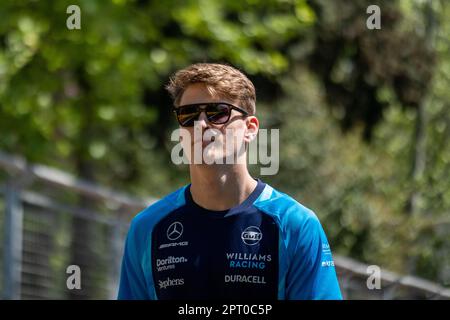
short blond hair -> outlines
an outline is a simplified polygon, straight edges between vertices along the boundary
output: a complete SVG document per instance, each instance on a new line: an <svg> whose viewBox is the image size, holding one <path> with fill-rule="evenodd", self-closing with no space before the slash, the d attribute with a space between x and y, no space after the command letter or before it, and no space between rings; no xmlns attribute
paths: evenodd
<svg viewBox="0 0 450 320"><path fill-rule="evenodd" d="M255 88L252 82L239 70L231 66L222 64L210 63L196 63L178 71L171 77L169 83L166 87L174 101L174 105L177 107L185 90L190 84L199 83L204 83L212 96L217 96L228 99L232 101L239 101L240 107L247 111L250 115L254 115L256 111L256 97Z"/></svg>

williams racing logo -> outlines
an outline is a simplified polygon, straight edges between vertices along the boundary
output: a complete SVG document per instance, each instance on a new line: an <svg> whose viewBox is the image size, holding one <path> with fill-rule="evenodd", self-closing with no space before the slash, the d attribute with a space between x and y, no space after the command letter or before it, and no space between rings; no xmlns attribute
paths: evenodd
<svg viewBox="0 0 450 320"><path fill-rule="evenodd" d="M242 231L241 238L245 244L250 245L254 245L258 244L261 240L263 235L261 231L258 227L254 226L249 226L251 227L247 227L243 232Z"/></svg>
<svg viewBox="0 0 450 320"><path fill-rule="evenodd" d="M232 268L258 269L266 269L266 263L271 262L271 255L266 255L246 253L226 253L226 257L229 262L229 267Z"/></svg>

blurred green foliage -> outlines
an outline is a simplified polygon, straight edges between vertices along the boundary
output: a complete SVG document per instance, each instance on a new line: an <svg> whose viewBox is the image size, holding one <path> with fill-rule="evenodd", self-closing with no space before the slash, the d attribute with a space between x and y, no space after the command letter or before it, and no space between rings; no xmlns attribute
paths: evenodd
<svg viewBox="0 0 450 320"><path fill-rule="evenodd" d="M280 170L278 174L261 178L314 210L322 221L335 252L403 273L413 273L450 286L450 113L450 47L450 3L446 1L378 1L382 16L382 30L368 30L365 25L367 7L372 1L277 0L215 1L200 0L176 1L117 0L113 1L18 1L0 2L0 148L33 161L56 167L116 189L122 189L141 196L161 196L188 182L188 167L173 165L170 160L170 132L177 126L170 112L171 101L163 88L172 72L193 62L208 61L231 63L247 73L257 88L258 112L263 128L280 128ZM425 136L425 166L419 175L412 176L415 159L418 110L424 110ZM81 7L81 30L68 30L66 9L72 3ZM412 194L419 194L417 205L412 212L408 206ZM260 172L253 165L250 170L256 175Z"/></svg>

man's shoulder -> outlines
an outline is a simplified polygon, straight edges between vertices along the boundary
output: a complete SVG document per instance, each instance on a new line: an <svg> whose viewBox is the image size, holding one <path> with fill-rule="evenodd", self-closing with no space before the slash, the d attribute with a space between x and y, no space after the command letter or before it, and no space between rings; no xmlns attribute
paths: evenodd
<svg viewBox="0 0 450 320"><path fill-rule="evenodd" d="M133 218L131 223L134 228L143 228L147 229L178 208L185 204L184 192L187 186L186 185L156 201L140 212Z"/></svg>
<svg viewBox="0 0 450 320"><path fill-rule="evenodd" d="M278 190L266 184L265 188L254 204L258 209L274 217L274 218L279 224L293 227L302 225L308 222L318 222L318 218L313 210L307 207L289 195Z"/></svg>

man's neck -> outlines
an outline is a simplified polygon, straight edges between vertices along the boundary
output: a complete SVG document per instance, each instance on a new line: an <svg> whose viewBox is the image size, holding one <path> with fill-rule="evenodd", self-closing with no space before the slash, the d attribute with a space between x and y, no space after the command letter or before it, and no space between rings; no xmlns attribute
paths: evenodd
<svg viewBox="0 0 450 320"><path fill-rule="evenodd" d="M245 165L190 165L191 186L190 191L194 202L205 209L217 211L226 210L238 205L245 201L248 197L256 188L257 181L251 177Z"/></svg>

